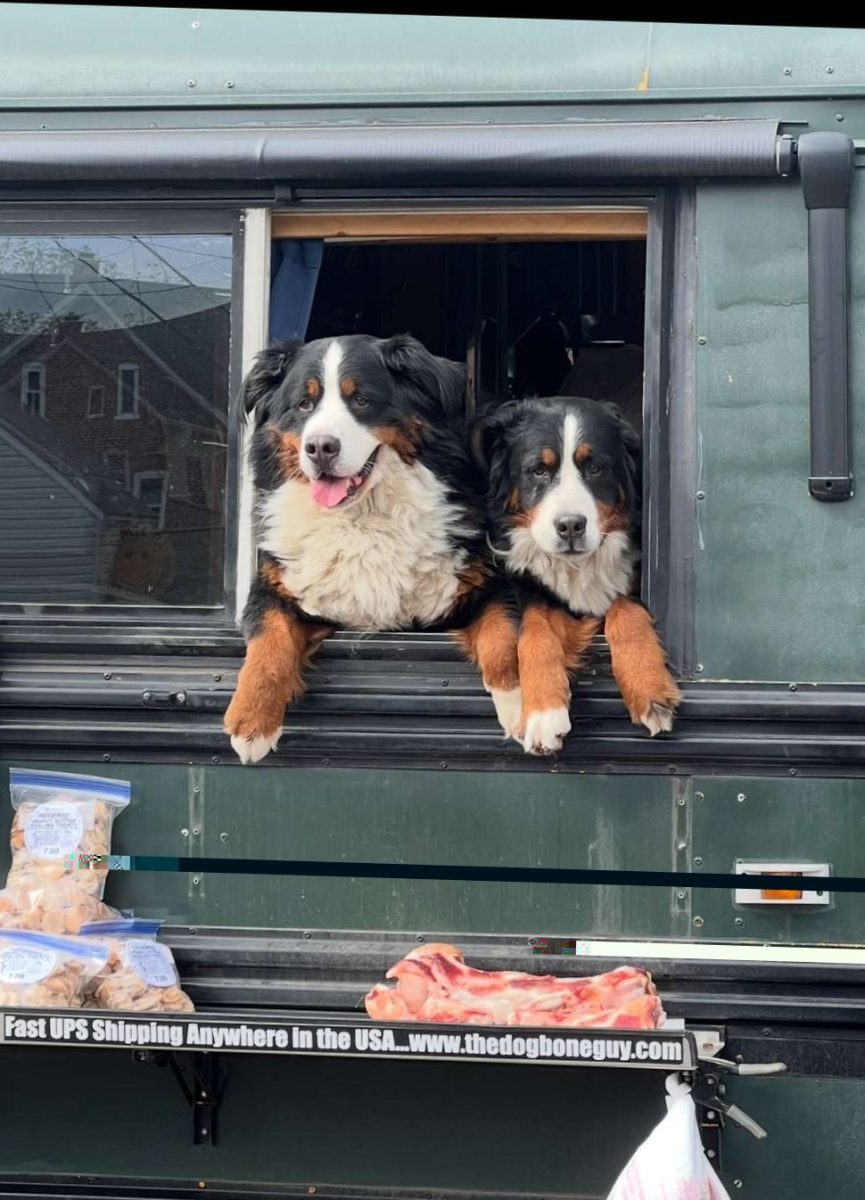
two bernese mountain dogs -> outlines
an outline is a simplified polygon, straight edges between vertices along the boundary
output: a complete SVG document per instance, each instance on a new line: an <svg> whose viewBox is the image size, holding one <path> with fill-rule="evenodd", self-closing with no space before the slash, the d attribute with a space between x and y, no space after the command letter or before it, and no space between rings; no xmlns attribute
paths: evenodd
<svg viewBox="0 0 865 1200"><path fill-rule="evenodd" d="M613 673L632 719L654 733L669 730L680 697L649 615L632 595L639 543L639 439L613 407L589 400L558 397L492 404L472 423L467 418L465 366L435 357L408 334L385 339L356 335L278 345L260 354L244 385L244 404L253 426L249 456L256 490L257 571L243 618L246 655L224 724L241 762L257 762L278 745L286 706L304 691L304 671L318 645L338 627L357 632L393 630L449 630L479 670L504 732L533 754L557 751L569 729L570 679L602 626L610 649Z"/></svg>

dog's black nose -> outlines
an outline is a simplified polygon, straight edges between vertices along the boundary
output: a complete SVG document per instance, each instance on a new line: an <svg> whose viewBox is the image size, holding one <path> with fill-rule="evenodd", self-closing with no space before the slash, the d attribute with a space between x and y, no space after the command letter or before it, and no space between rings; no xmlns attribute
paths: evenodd
<svg viewBox="0 0 865 1200"><path fill-rule="evenodd" d="M572 546L585 532L587 524L587 517L580 514L563 516L556 520L555 527L557 532L561 538Z"/></svg>
<svg viewBox="0 0 865 1200"><path fill-rule="evenodd" d="M340 442L338 438L327 435L318 435L307 438L304 445L305 452L310 461L323 473L327 473L328 467L334 463L340 453Z"/></svg>

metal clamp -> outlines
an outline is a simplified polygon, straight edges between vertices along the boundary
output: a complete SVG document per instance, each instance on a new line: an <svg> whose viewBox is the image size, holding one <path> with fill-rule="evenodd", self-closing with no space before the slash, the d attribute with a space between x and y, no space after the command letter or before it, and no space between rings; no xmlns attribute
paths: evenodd
<svg viewBox="0 0 865 1200"><path fill-rule="evenodd" d="M694 1102L710 1112L728 1118L760 1140L767 1138L767 1131L736 1105L725 1101L723 1075L728 1074L754 1077L780 1074L786 1072L786 1064L780 1062L764 1064L742 1064L715 1057L701 1060L700 1068L696 1074L691 1093Z"/></svg>

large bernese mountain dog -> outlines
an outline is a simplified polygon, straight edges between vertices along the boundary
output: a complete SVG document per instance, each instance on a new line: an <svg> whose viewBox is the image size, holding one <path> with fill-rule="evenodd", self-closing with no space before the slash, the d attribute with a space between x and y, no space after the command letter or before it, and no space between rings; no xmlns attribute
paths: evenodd
<svg viewBox="0 0 865 1200"><path fill-rule="evenodd" d="M633 593L640 541L640 439L615 406L585 398L555 397L508 402L479 417L472 434L476 458L486 474L491 547L517 587L523 584L519 632L510 638L511 676L518 681L505 700L512 717L512 733L531 754L557 751L569 729L570 678L602 625L610 649L613 674L633 722L645 726L653 736L671 729L681 694L666 665L666 657L649 614Z"/></svg>
<svg viewBox="0 0 865 1200"><path fill-rule="evenodd" d="M277 746L287 705L304 691L303 670L315 648L337 627L358 631L459 629L490 690L508 697L517 685L509 664L500 671L496 629L501 609L487 601L496 581L487 539L480 477L472 459L466 409L466 366L435 357L408 334L382 340L365 334L278 345L260 354L244 385L244 402L254 426L249 453L257 495L256 540L260 561L242 621L248 650L224 724L241 762L255 763Z"/></svg>

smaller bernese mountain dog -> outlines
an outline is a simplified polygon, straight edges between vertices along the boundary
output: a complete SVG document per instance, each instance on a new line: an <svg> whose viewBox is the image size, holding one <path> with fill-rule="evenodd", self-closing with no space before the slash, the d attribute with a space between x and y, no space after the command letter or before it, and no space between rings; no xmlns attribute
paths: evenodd
<svg viewBox="0 0 865 1200"><path fill-rule="evenodd" d="M418 629L463 630L486 677L498 683L497 652L486 596L496 582L487 540L480 478L472 459L466 411L466 366L435 357L408 334L381 340L366 334L278 345L260 354L244 384L244 403L255 424L249 453L257 495L258 568L242 620L247 652L224 723L242 763L258 762L278 744L287 704L304 691L303 668L318 645L337 627L360 632Z"/></svg>
<svg viewBox="0 0 865 1200"><path fill-rule="evenodd" d="M640 545L640 439L615 406L586 398L552 397L508 402L478 418L472 436L476 459L486 474L491 547L521 593L519 631L510 637L511 689L496 707L510 712L510 731L530 754L558 751L569 729L570 679L602 625L610 649L613 674L633 723L645 726L652 736L671 729L680 697L651 617L633 593Z"/></svg>

